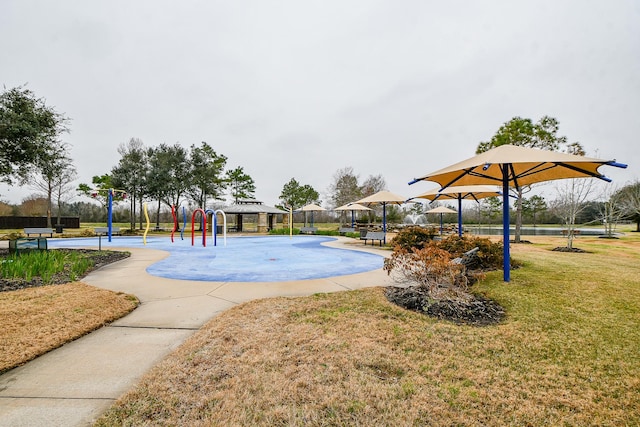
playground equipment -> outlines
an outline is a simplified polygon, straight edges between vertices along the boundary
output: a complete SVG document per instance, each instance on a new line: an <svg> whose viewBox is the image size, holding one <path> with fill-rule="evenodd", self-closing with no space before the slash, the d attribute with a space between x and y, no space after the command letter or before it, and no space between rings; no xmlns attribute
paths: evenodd
<svg viewBox="0 0 640 427"><path fill-rule="evenodd" d="M182 209L183 215L183 226L181 230L181 240L184 240L184 231L186 228L187 222L186 209L183 205Z"/></svg>
<svg viewBox="0 0 640 427"><path fill-rule="evenodd" d="M174 224L171 234L171 238L172 244L174 241L174 233L179 229L178 220L178 214L175 206L173 204L171 207L172 211L172 215ZM183 205L182 210L183 222L183 226L180 230L180 234L181 240L184 240L184 231L187 225L187 218L186 209Z"/></svg>
<svg viewBox="0 0 640 427"><path fill-rule="evenodd" d="M107 193L107 206L108 210L107 221L107 229L108 241L111 242L112 240L112 229L113 199L114 194L118 193L121 194L123 200L126 199L127 194L126 191L111 188L109 189L96 189L92 190L91 195L95 198L99 192L106 191Z"/></svg>
<svg viewBox="0 0 640 427"><path fill-rule="evenodd" d="M171 233L171 241L173 244L174 240L174 234L176 230L178 227L178 221L176 212L175 207L173 204L171 207L171 212L173 219L173 227Z"/></svg>
<svg viewBox="0 0 640 427"><path fill-rule="evenodd" d="M191 234L192 246L194 245L195 239L195 222L196 216L199 212L201 215L202 241L203 246L206 246L207 215L211 213L213 220L213 234L214 246L217 246L217 214L221 213L223 217L223 228L224 244L226 247L226 229L227 225L225 213L221 210L213 210L209 209L205 210L198 208L192 213L191 228ZM174 215L174 230L177 223L176 217ZM172 234L172 243L173 241L173 232ZM174 209L172 206L172 212Z"/></svg>
<svg viewBox="0 0 640 427"><path fill-rule="evenodd" d="M199 208L194 211L192 215L191 228L191 234L192 246L194 245L195 229L195 222L196 214L201 213L202 242L204 247L206 247L206 231L207 225L206 214L204 210Z"/></svg>
<svg viewBox="0 0 640 427"><path fill-rule="evenodd" d="M208 209L204 212L207 214L211 214L213 219L213 234L214 246L217 246L217 215L218 213L222 214L223 220L223 232L224 246L226 246L227 223L226 215L221 209L215 210Z"/></svg>
<svg viewBox="0 0 640 427"><path fill-rule="evenodd" d="M146 245L146 237L150 228L150 221L147 208L147 203L145 202L143 206L144 208L144 213L146 220L146 228L143 237L143 244Z"/></svg>

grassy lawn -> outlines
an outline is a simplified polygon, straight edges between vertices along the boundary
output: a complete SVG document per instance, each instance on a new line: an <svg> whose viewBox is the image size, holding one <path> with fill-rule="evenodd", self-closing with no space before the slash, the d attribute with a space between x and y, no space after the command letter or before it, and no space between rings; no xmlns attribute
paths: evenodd
<svg viewBox="0 0 640 427"><path fill-rule="evenodd" d="M92 287L77 281L93 268L127 257L128 253L104 251L66 250L59 249L46 251L26 251L19 254L8 254L5 248L0 253L0 374L75 339L127 314L137 306L138 300L132 296Z"/></svg>
<svg viewBox="0 0 640 427"><path fill-rule="evenodd" d="M498 426L587 425L612 426L640 424L640 236L632 232L617 240L579 237L574 245L590 252L581 254L550 251L565 242L559 238L532 237L533 244L512 245L512 255L526 264L513 272L511 284L502 283L502 271L492 272L475 289L505 306L508 318L500 325L485 327L459 326L404 310L388 302L380 288L296 298L265 299L240 305L219 315L146 376L96 423L100 426L123 425L245 425L364 426L459 425Z"/></svg>
<svg viewBox="0 0 640 427"><path fill-rule="evenodd" d="M138 299L129 295L100 289L78 282L73 282L61 285L50 285L5 292L0 292L0 373L21 365L32 359L101 327L131 312L138 305Z"/></svg>

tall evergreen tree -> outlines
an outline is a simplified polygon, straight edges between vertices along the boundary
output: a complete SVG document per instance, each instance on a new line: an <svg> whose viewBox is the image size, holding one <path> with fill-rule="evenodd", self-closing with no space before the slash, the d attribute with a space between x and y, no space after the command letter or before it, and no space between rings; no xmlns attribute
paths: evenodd
<svg viewBox="0 0 640 427"><path fill-rule="evenodd" d="M515 117L501 126L490 141L480 142L477 147L476 152L478 154L499 146L507 144L554 151L563 150L572 154L579 154L584 155L584 151L578 142L568 144L566 136L558 136L559 124L558 120L548 116L544 116L536 124L528 118ZM521 237L522 217L522 206L524 193L530 190L530 186L524 186L513 190L516 196L516 218L515 241L519 242Z"/></svg>
<svg viewBox="0 0 640 427"><path fill-rule="evenodd" d="M147 151L149 162L149 167L146 180L148 193L150 197L155 198L158 202L157 206L156 227L159 227L160 209L163 202L168 206L174 205L178 206L182 198L185 194L191 184L189 175L190 171L188 155L186 149L177 143L171 146L163 143L159 146L150 148Z"/></svg>
<svg viewBox="0 0 640 427"><path fill-rule="evenodd" d="M285 184L280 196L281 206L286 207L290 207L294 210L298 209L308 204L314 203L320 204L319 193L309 185L301 185L294 177L289 182Z"/></svg>
<svg viewBox="0 0 640 427"><path fill-rule="evenodd" d="M191 199L201 208L206 208L208 199L221 199L226 185L225 177L223 172L227 159L224 155L219 155L210 145L205 142L201 142L201 146L191 145L190 149L189 166L189 184L187 192Z"/></svg>
<svg viewBox="0 0 640 427"><path fill-rule="evenodd" d="M227 174L228 187L232 198L236 204L241 199L249 199L254 198L255 188L254 180L249 175L245 173L242 167L238 167L228 171Z"/></svg>
<svg viewBox="0 0 640 427"><path fill-rule="evenodd" d="M132 230L136 227L136 209L137 205L142 206L142 201L145 195L148 165L147 152L142 141L137 138L132 138L126 143L122 143L118 148L118 152L121 156L119 163L113 168L111 172L113 183L117 188L125 190L129 194L130 210L130 226ZM142 223L142 209L140 209L140 223Z"/></svg>

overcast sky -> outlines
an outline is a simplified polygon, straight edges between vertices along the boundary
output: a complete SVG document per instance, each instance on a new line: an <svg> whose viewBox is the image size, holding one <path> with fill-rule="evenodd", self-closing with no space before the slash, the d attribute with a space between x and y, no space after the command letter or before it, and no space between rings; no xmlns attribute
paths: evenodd
<svg viewBox="0 0 640 427"><path fill-rule="evenodd" d="M241 166L256 181L256 198L270 205L276 204L284 184L293 178L318 190L324 203L335 171L351 165L362 181L371 175L383 175L389 190L409 198L436 186L432 183L407 184L410 180L472 156L479 142L490 138L502 124L516 115L536 120L547 114L560 120L560 134L583 144L589 155L630 164L627 170L605 167L599 169L620 185L640 177L640 3L636 0L437 1L365 0L132 1L2 0L0 4L0 83L8 89L22 84L72 119L66 136L81 182L90 183L92 175L108 173L119 162L118 146L136 136L148 146L179 143L186 147L205 141L228 158L227 168ZM0 199L18 202L33 191L2 186Z"/></svg>

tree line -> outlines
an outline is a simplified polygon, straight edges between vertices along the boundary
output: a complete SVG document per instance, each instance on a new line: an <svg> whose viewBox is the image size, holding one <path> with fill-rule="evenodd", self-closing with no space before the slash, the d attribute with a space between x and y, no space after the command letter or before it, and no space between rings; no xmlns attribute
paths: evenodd
<svg viewBox="0 0 640 427"><path fill-rule="evenodd" d="M205 208L209 203L223 203L227 194L233 202L254 197L256 187L253 178L240 166L227 169L227 157L205 142L186 148L177 143L147 147L139 138L132 138L118 147L120 161L106 174L93 176L91 184L83 183L73 188L77 173L70 155L70 146L61 139L69 131L68 118L23 86L4 90L0 95L0 181L12 185L28 185L41 193L46 202L46 214L50 225L54 206L58 216L72 204L68 202L75 191L105 204L108 189L115 188L123 190L114 194L115 201L128 201L131 227L135 228L137 217L142 227L142 203L154 202L158 219L162 205L176 206L185 201L195 207ZM502 125L491 139L479 143L475 151L479 153L504 144L517 145L584 155L584 148L577 142L569 142L565 136L558 135L559 121L545 115L537 123L527 118L515 117ZM349 166L336 170L327 193L326 207L335 208L386 189L386 183L382 175L371 175L363 180ZM623 218L636 221L640 232L640 184L637 180L622 187L609 186L597 204L602 222L608 226ZM555 215L570 224L575 222L579 215L593 207L593 187L576 185L579 180L568 180L570 188L558 189L556 199L549 203ZM297 209L309 203L321 204L320 195L313 187L292 177L282 188L278 207ZM514 188L516 236L518 241L523 218L529 212L534 223L549 211L543 198L535 196L528 199L524 196L532 187ZM490 213L500 201L483 201L483 209ZM391 208L391 216L401 212ZM0 205L7 212L7 203Z"/></svg>
<svg viewBox="0 0 640 427"><path fill-rule="evenodd" d="M183 200L198 208L206 208L209 203L222 200L227 191L233 201L254 197L255 185L253 178L245 172L241 166L226 170L227 157L218 153L207 143L193 144L187 149L177 143L170 145L165 143L152 147L146 147L139 138L131 138L128 142L120 145L117 150L121 157L117 165L112 168L110 173L94 176L91 184L83 183L78 186L78 192L106 204L109 189L118 189L124 191L114 193L114 201L128 200L130 207L130 227L135 228L136 216L142 221L142 206L145 201L154 201L158 219L162 204L169 206L179 206Z"/></svg>

